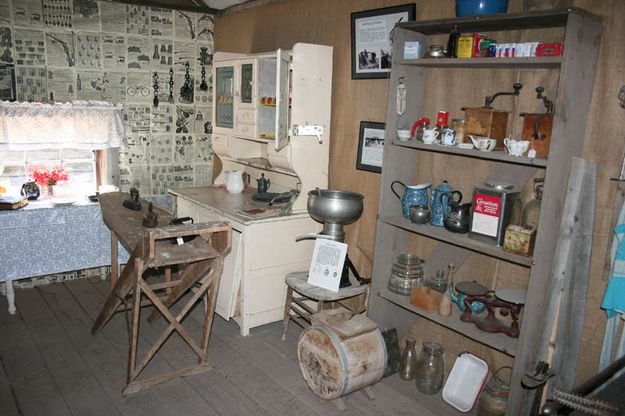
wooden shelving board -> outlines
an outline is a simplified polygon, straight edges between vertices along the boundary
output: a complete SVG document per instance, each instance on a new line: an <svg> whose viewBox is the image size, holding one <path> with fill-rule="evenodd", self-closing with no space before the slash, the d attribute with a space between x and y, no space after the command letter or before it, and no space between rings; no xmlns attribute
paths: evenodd
<svg viewBox="0 0 625 416"><path fill-rule="evenodd" d="M504 69L508 68L515 69L557 68L559 68L562 62L562 56L554 56L552 57L526 57L504 58L432 58L410 59L400 59L396 62L400 64L428 68L491 68Z"/></svg>
<svg viewBox="0 0 625 416"><path fill-rule="evenodd" d="M391 292L387 289L381 289L377 295L391 302L420 316L452 330L460 334L504 353L514 358L518 339L509 337L500 333L491 333L480 330L472 323L467 323L460 320L461 313L455 305L452 305L452 315L449 317L444 317L435 312L430 312L421 310L412 305L409 301L409 296L399 295ZM377 276L377 278L382 278L382 276Z"/></svg>
<svg viewBox="0 0 625 416"><path fill-rule="evenodd" d="M566 25L570 14L575 14L595 19L598 19L591 14L581 9L569 7L560 9L544 10L521 13L506 13L483 16L472 16L456 18L441 19L425 21L416 21L406 22L398 24L399 27L425 34L425 35L448 34L457 24L462 32L485 32L535 29L553 27L562 27Z"/></svg>
<svg viewBox="0 0 625 416"><path fill-rule="evenodd" d="M467 234L459 234L450 232L443 227L439 227L428 224L414 224L400 215L381 215L380 220L387 224L415 233L467 249L476 252L500 259L526 267L532 266L532 258L523 256L505 251L500 247L469 238Z"/></svg>
<svg viewBox="0 0 625 416"><path fill-rule="evenodd" d="M397 139L392 141L393 145L438 153L443 153L464 156L486 160L490 160L535 167L540 168L545 168L547 164L547 159L536 158L534 159L522 156L512 156L501 150L495 150L488 152L475 149L466 149L455 146L445 146L437 144L426 144L416 140L401 141Z"/></svg>

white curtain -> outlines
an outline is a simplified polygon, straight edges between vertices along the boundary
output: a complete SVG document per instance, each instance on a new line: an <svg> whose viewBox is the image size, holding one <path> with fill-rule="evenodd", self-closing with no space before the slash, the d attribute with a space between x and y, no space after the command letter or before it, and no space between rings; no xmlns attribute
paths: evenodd
<svg viewBox="0 0 625 416"><path fill-rule="evenodd" d="M100 101L76 101L69 103L42 103L12 102L0 101L0 150L31 150L73 148L94 150L119 147L123 144L124 131L122 116L122 106Z"/></svg>

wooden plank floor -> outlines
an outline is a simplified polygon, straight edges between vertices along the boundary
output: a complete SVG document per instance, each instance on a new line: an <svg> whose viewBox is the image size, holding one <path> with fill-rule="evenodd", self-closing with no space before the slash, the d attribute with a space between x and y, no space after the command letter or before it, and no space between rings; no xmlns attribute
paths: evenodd
<svg viewBox="0 0 625 416"><path fill-rule="evenodd" d="M27 415L155 415L229 415L287 415L308 416L343 415L432 415L409 396L398 392L412 389L395 389L399 379L389 379L375 386L376 398L372 402L359 393L348 395L346 412L339 412L333 404L320 400L309 391L299 372L296 353L296 345L301 329L291 322L286 343L280 340L281 322L253 329L249 337L240 337L238 327L233 321L227 322L216 316L209 344L209 363L213 368L206 373L172 381L127 397L120 395L125 381L128 347L127 324L123 313L117 313L98 335L90 336L90 328L109 290L110 282L96 279L82 279L16 291L18 314L11 316L7 314L5 302L0 302L0 416ZM194 354L180 337L174 334L144 371L144 377L195 363ZM139 355L145 352L165 326L163 318L151 323L146 322L149 310L144 309L140 326ZM200 303L184 323L197 335L200 331L202 308Z"/></svg>

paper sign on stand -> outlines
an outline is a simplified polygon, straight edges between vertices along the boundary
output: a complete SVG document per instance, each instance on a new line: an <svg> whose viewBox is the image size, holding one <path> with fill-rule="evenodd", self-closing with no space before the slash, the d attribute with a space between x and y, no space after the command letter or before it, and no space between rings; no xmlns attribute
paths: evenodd
<svg viewBox="0 0 625 416"><path fill-rule="evenodd" d="M334 292L338 292L344 264L347 252L347 244L327 239L320 239L316 239L308 277L308 283Z"/></svg>

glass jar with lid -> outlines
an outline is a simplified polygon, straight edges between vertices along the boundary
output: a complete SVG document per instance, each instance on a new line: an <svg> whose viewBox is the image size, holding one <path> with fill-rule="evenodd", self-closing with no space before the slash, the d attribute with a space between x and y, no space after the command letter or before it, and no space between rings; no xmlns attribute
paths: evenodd
<svg viewBox="0 0 625 416"><path fill-rule="evenodd" d="M432 341L425 341L422 345L422 349L419 356L416 367L415 381L418 390L422 393L430 395L438 393L443 386L444 376L444 359L443 355L444 351L443 347L439 343Z"/></svg>
<svg viewBox="0 0 625 416"><path fill-rule="evenodd" d="M537 229L538 222L540 211L542 199L544 178L538 178L534 180L534 199L528 201L523 209L521 225L527 228Z"/></svg>

